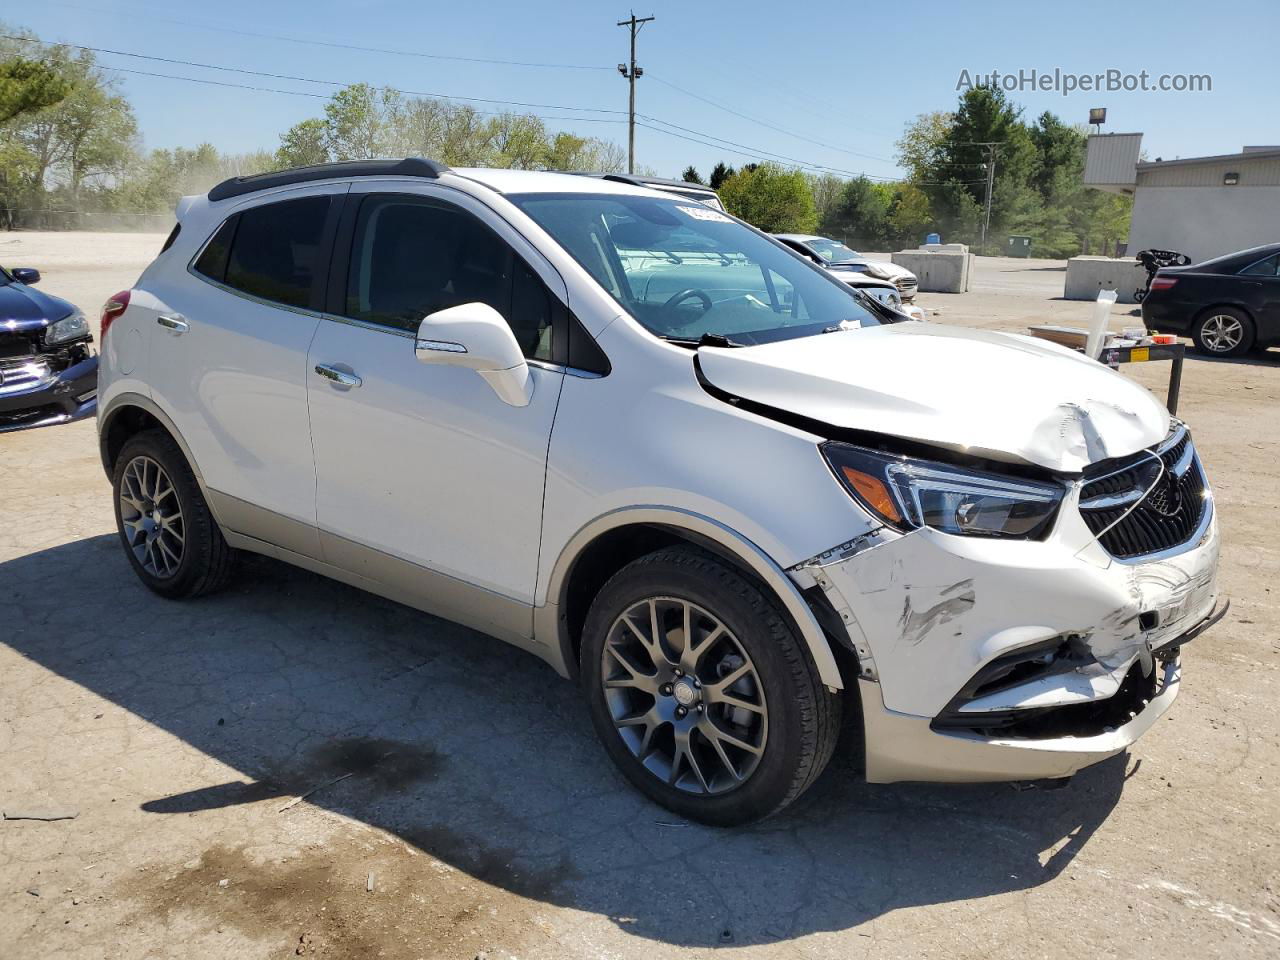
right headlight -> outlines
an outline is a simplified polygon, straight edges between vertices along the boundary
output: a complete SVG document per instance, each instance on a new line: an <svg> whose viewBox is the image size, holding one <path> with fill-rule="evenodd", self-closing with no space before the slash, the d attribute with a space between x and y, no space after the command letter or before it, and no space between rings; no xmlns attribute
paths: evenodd
<svg viewBox="0 0 1280 960"><path fill-rule="evenodd" d="M926 526L947 533L961 535L1031 539L1045 532L1066 491L1065 486L976 471L941 462L893 455L843 443L829 442L820 447L824 457L846 490L874 516L902 531Z"/></svg>

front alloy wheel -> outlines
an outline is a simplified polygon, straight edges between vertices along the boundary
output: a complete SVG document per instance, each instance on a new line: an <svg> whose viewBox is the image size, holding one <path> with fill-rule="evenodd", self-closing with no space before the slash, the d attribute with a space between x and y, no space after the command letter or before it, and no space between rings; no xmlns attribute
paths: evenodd
<svg viewBox="0 0 1280 960"><path fill-rule="evenodd" d="M738 787L753 774L765 750L768 734L768 709L754 663L731 631L712 613L686 600L664 596L642 599L618 616L610 630L601 661L603 687L614 726L632 754L653 774L678 790L695 794L720 794Z"/></svg>
<svg viewBox="0 0 1280 960"><path fill-rule="evenodd" d="M782 809L807 789L826 766L840 731L841 698L823 683L805 644L766 587L721 558L692 546L671 546L638 558L615 573L594 598L583 628L579 665L593 725L611 759L632 783L653 800L690 819L726 826L758 820Z"/></svg>

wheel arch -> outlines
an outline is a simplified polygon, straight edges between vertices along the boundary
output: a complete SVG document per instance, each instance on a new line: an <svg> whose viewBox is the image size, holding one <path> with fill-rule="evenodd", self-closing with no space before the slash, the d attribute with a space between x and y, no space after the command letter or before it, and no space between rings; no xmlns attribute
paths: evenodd
<svg viewBox="0 0 1280 960"><path fill-rule="evenodd" d="M581 631L591 600L610 577L632 560L662 547L685 543L703 548L762 584L773 595L808 649L824 685L840 691L846 687L830 641L806 599L784 570L754 542L711 518L687 510L657 506L637 506L608 513L580 529L562 550L547 581L546 602L535 609L535 638L558 655L557 668L567 676L576 677Z"/></svg>
<svg viewBox="0 0 1280 960"><path fill-rule="evenodd" d="M100 414L98 423L100 455L104 469L109 479L113 476L116 458L129 438L144 430L156 428L164 430L178 445L203 491L205 483L189 447L171 419L154 401L144 395L133 393L122 393L113 398L105 410Z"/></svg>
<svg viewBox="0 0 1280 960"><path fill-rule="evenodd" d="M1194 314L1192 320L1192 327L1213 311L1225 308L1229 308L1243 313L1253 326L1256 334L1257 328L1257 319L1252 309L1245 303L1239 301L1225 300L1219 300L1203 307Z"/></svg>

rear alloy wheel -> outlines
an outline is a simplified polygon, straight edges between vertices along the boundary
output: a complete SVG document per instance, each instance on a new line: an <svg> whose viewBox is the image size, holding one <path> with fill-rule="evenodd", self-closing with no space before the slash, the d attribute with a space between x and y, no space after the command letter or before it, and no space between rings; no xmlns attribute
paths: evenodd
<svg viewBox="0 0 1280 960"><path fill-rule="evenodd" d="M1235 308L1219 307L1208 310L1197 322L1193 332L1193 339L1199 351L1212 356L1231 357L1243 355L1251 349L1254 339L1253 325L1249 317Z"/></svg>
<svg viewBox="0 0 1280 960"><path fill-rule="evenodd" d="M118 532L133 570L148 588L167 598L193 597L216 590L229 580L235 555L212 517L194 474L178 446L166 432L151 429L128 439L118 455L113 473L113 488Z"/></svg>
<svg viewBox="0 0 1280 960"><path fill-rule="evenodd" d="M801 639L761 587L715 556L691 547L674 547L643 556L618 572L600 591L586 619L581 656L581 671L595 727L612 759L632 782L654 800L688 818L723 826L754 821L782 809L812 784L829 759L840 730L840 699L823 685Z"/></svg>

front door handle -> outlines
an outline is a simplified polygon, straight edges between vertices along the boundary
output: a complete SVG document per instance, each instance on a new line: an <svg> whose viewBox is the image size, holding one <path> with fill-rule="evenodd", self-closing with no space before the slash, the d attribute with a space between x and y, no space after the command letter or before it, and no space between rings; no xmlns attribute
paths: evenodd
<svg viewBox="0 0 1280 960"><path fill-rule="evenodd" d="M171 331L175 335L180 335L188 331L189 326L185 319L179 315L159 315L157 318L157 323Z"/></svg>
<svg viewBox="0 0 1280 960"><path fill-rule="evenodd" d="M314 369L317 374L337 385L350 388L362 386L362 379L354 373L343 370L329 364L317 364Z"/></svg>

